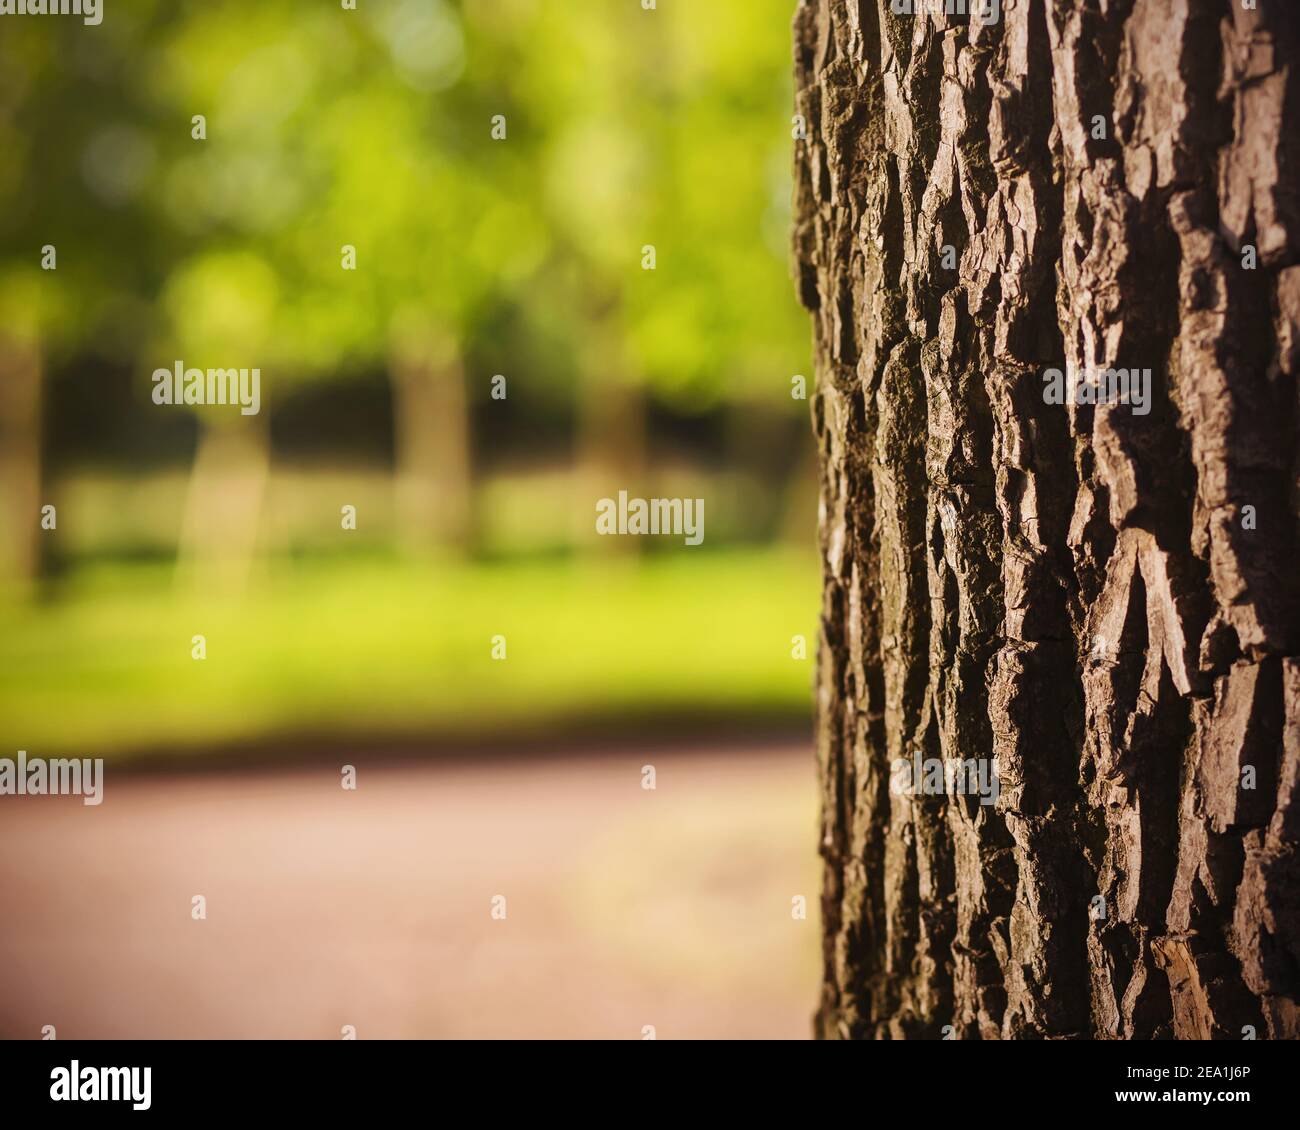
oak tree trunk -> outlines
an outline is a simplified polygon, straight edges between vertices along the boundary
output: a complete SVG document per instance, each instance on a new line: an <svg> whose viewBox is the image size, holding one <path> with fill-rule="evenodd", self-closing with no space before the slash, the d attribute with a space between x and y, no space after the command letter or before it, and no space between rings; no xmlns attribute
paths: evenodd
<svg viewBox="0 0 1300 1130"><path fill-rule="evenodd" d="M1289 0L1002 0L993 23L883 0L801 0L795 20L797 113L795 250L800 296L812 313L818 388L811 402L820 455L824 600L818 679L825 976L816 1030L824 1037L1293 1038L1300 1035L1300 657L1297 624L1297 379L1300 351L1300 7ZM1150 369L1148 403L1049 396L1048 370L1089 372ZM946 775L938 788L917 788L905 767L932 762L997 768L995 804Z"/></svg>

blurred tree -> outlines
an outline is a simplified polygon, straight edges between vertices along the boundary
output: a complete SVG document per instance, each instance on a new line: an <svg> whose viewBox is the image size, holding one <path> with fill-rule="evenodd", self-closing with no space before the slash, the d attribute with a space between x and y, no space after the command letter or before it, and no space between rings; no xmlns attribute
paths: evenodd
<svg viewBox="0 0 1300 1130"><path fill-rule="evenodd" d="M37 572L48 538L41 537L39 506L52 502L42 478L42 391L45 375L53 364L121 362L132 355L150 314L141 298L148 286L158 237L140 193L155 160L149 132L138 125L128 61L154 5L143 1L107 35L76 20L8 20L0 44L0 180L0 505L3 509L2 568L10 580L23 584Z"/></svg>
<svg viewBox="0 0 1300 1130"><path fill-rule="evenodd" d="M311 161L302 140L346 38L343 14L279 3L256 6L218 3L185 6L150 39L139 93L158 120L159 172L148 185L155 222L169 234L158 298L159 319L139 366L142 384L159 368L259 370L261 404L253 416L231 405L186 405L198 417L199 431L180 531L179 564L199 582L235 589L246 580L259 532L259 518L270 466L268 414L275 399L315 375L297 354L285 296L300 284L302 271L293 254L292 230L310 199L328 183L328 171Z"/></svg>
<svg viewBox="0 0 1300 1130"><path fill-rule="evenodd" d="M679 411L702 413L722 403L755 403L768 412L801 414L805 406L790 399L790 378L806 364L805 336L786 284L791 86L786 45L771 29L787 6L777 0L718 0L708 5L665 4L649 11L636 4L549 8L532 23L517 18L533 6L501 0L489 10L530 40L520 79L521 97L537 107L546 132L546 203L552 228L574 268L556 274L562 290L540 300L578 312L566 322L579 337L574 352L581 362L579 460L591 485L636 482L646 474L646 396L652 395ZM552 65L562 56L571 66Z"/></svg>
<svg viewBox="0 0 1300 1130"><path fill-rule="evenodd" d="M175 224L204 232L207 243L242 249L235 257L205 258L201 270L171 284L170 322L182 341L196 322L208 322L200 283L233 295L243 284L220 273L258 255L276 281L276 300L264 310L268 326L258 331L268 387L276 397L296 381L330 379L378 365L392 378L397 462L398 530L408 547L425 553L438 544L465 545L470 537L472 477L464 355L485 309L525 278L541 243L536 221L513 194L509 168L525 160L526 142L492 147L489 118L509 105L491 76L498 74L486 46L472 78L467 77L465 35L456 7L439 0L396 0L355 11L320 9L306 14L272 4L236 21L225 3L196 8L161 53L162 87L179 120L192 109L207 109L208 139L178 158L165 201Z"/></svg>
<svg viewBox="0 0 1300 1130"><path fill-rule="evenodd" d="M201 253L181 261L168 278L161 301L168 320L154 348L159 370L240 371L241 393L250 392L256 396L258 412L246 413L244 404L205 404L192 407L200 419L200 431L180 532L179 561L198 584L230 590L243 586L258 537L258 519L270 465L267 422L261 401L266 377L276 379L289 370L290 358L275 332L280 280L265 259L248 250Z"/></svg>
<svg viewBox="0 0 1300 1130"><path fill-rule="evenodd" d="M408 548L425 553L436 544L465 546L471 538L471 460L466 355L494 307L517 300L544 251L544 238L524 174L536 145L508 129L514 109L497 76L506 71L491 39L470 44L456 10L448 4L406 1L374 19L374 41L389 57L352 75L345 94L319 108L308 141L314 157L335 171L331 188L311 203L302 220L301 247L346 246L355 250L356 270L340 271L340 260L318 259L304 296L304 315L348 328L347 350L353 361L386 366L393 384L399 533ZM506 120L506 139L492 140L492 118L500 113ZM474 69L467 70L467 51L475 50Z"/></svg>
<svg viewBox="0 0 1300 1130"><path fill-rule="evenodd" d="M42 454L41 450L42 416L41 412L43 327L40 270L26 270L11 264L0 277L0 421L0 555L0 578L5 588L22 589L38 574L42 543L40 525Z"/></svg>

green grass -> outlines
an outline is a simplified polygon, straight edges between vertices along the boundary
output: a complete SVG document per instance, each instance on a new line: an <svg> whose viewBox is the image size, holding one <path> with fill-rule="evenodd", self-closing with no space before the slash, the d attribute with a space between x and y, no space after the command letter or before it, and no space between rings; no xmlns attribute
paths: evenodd
<svg viewBox="0 0 1300 1130"><path fill-rule="evenodd" d="M815 561L805 554L768 550L669 554L616 561L557 560L420 567L382 559L276 560L262 580L238 599L204 599L175 587L171 568L156 564L82 566L46 602L8 606L0 639L0 751L24 749L34 756L111 756L199 752L225 746L397 740L485 740L570 735L586 728L643 730L659 721L665 732L706 718L758 725L805 719L810 709L811 660L791 659L791 636L815 637L818 580ZM207 659L191 659L191 637L206 636ZM492 636L506 636L507 659L492 660Z"/></svg>

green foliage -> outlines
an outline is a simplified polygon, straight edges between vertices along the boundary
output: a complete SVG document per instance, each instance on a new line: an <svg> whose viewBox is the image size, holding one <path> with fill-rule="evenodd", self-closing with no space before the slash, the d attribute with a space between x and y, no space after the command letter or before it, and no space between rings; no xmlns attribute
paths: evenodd
<svg viewBox="0 0 1300 1130"><path fill-rule="evenodd" d="M354 13L332 3L142 3L116 6L98 29L71 20L11 21L0 54L0 141L7 155L0 181L0 275L35 265L42 242L60 244L57 301L43 301L42 335L69 353L113 344L135 354L142 382L170 346L224 358L273 346L277 383L384 365L397 338L415 331L469 355L509 308L531 326L542 371L529 389L565 396L572 378L544 342L592 379L645 382L684 409L704 409L719 399L754 397L788 405L788 375L804 367L806 333L786 273L790 83L786 0L667 0L652 12L629 0L584 4L512 0L365 0ZM253 280L255 285L231 337L217 342L232 298ZM657 249L657 271L641 271L642 245ZM342 246L356 247L358 270L341 270ZM506 141L490 137L496 113L509 123ZM3 294L10 312L28 301L9 287ZM206 121L206 141L191 137L193 116Z"/></svg>
<svg viewBox="0 0 1300 1130"><path fill-rule="evenodd" d="M648 382L663 397L688 410L706 408L719 399L752 398L789 405L788 378L806 364L806 321L794 302L785 268L789 205L789 4L764 0L713 0L709 3L665 3L648 13L637 4L559 5L532 29L539 37L528 57L524 96L540 105L547 132L546 203L565 255L576 257L583 270L565 280L576 292L569 299L608 346L595 357L596 376ZM641 270L642 246L655 246L656 271Z"/></svg>

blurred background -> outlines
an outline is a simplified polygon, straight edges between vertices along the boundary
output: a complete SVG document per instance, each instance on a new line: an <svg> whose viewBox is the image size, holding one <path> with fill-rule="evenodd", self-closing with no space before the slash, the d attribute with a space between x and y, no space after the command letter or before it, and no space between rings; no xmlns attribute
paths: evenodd
<svg viewBox="0 0 1300 1130"><path fill-rule="evenodd" d="M808 329L789 280L790 0L430 0L107 2L99 27L71 17L6 17L0 40L0 757L104 757L109 768L102 807L67 798L0 797L0 1036L33 1037L48 1023L67 1036L322 1036L546 1036L804 1036L817 985L815 808L809 713L818 594L815 475L806 400L793 396L809 366ZM595 501L618 495L704 498L705 539L596 536ZM153 403L151 374L178 361L195 368L261 368L261 412ZM210 917L193 922L190 897L203 892ZM357 766L357 790L340 788L340 765ZM495 894L510 900L506 921L488 917Z"/></svg>

